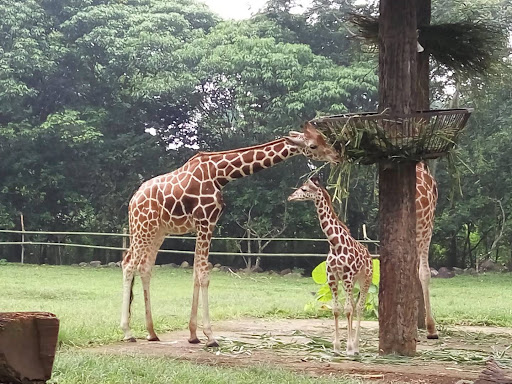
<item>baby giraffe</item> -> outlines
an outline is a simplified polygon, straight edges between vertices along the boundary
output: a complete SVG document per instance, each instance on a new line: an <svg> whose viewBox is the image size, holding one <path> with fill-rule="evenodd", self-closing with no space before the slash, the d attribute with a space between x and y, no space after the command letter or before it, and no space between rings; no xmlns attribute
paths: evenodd
<svg viewBox="0 0 512 384"><path fill-rule="evenodd" d="M339 219L334 211L329 193L322 187L317 178L311 178L304 183L302 187L298 189L288 197L288 201L300 201L311 200L315 203L321 227L330 243L330 248L327 258L326 265L327 277L333 300L332 308L335 321L335 336L333 344L335 353L340 353L339 323L338 319L341 311L341 306L338 300L338 281L342 281L346 295L344 310L347 317L348 334L346 351L347 355L354 355L359 353L360 324L361 316L366 301L366 297L372 280L372 260L368 249L352 237L346 225ZM353 288L357 281L360 287L360 294L356 304L353 297ZM354 312L357 319L355 335L353 331L353 322Z"/></svg>

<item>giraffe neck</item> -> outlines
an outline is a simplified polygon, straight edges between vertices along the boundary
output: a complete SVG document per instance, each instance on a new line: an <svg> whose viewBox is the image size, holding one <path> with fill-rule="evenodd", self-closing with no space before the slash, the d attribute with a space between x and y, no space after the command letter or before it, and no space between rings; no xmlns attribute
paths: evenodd
<svg viewBox="0 0 512 384"><path fill-rule="evenodd" d="M284 138L283 138L264 144L230 151L210 153L210 160L215 164L214 177L219 185L222 186L235 179L242 178L253 174L263 169L269 168L283 161L300 153L298 148L289 144Z"/></svg>
<svg viewBox="0 0 512 384"><path fill-rule="evenodd" d="M332 205L332 201L328 192L323 188L320 195L318 193L315 203L321 227L331 245L336 245L337 241L335 237L341 235L350 236L350 232L347 226L339 219L334 210Z"/></svg>

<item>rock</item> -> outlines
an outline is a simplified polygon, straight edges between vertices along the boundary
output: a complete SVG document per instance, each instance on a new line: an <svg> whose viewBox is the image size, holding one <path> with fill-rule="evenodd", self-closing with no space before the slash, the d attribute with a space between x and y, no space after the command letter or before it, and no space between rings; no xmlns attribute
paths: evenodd
<svg viewBox="0 0 512 384"><path fill-rule="evenodd" d="M270 275L278 274L273 270L269 270L268 273Z"/></svg>
<svg viewBox="0 0 512 384"><path fill-rule="evenodd" d="M213 272L216 272L220 271L220 268L216 267L214 267L210 270Z"/></svg>
<svg viewBox="0 0 512 384"><path fill-rule="evenodd" d="M254 268L253 267L252 272L257 273L261 273L265 271L260 267L259 266Z"/></svg>
<svg viewBox="0 0 512 384"><path fill-rule="evenodd" d="M190 267L189 263L187 261L183 261L180 266L180 267L185 269Z"/></svg>
<svg viewBox="0 0 512 384"><path fill-rule="evenodd" d="M462 269L463 268L453 267L453 271L455 274L456 275L460 275L464 274L464 270Z"/></svg>
<svg viewBox="0 0 512 384"><path fill-rule="evenodd" d="M431 267L430 269L431 275L431 277L437 277L439 273L436 269Z"/></svg>
<svg viewBox="0 0 512 384"><path fill-rule="evenodd" d="M59 320L55 315L45 312L14 312L10 313L0 313L0 383L45 383L51 376L58 338Z"/></svg>
<svg viewBox="0 0 512 384"><path fill-rule="evenodd" d="M221 264L218 263L214 265L214 267L219 268L221 267Z"/></svg>
<svg viewBox="0 0 512 384"><path fill-rule="evenodd" d="M123 262L120 261L116 262L116 266L119 267L123 266L122 265L122 263Z"/></svg>
<svg viewBox="0 0 512 384"><path fill-rule="evenodd" d="M214 266L213 265L211 262L208 262L208 270L212 270Z"/></svg>
<svg viewBox="0 0 512 384"><path fill-rule="evenodd" d="M229 272L229 270L230 268L226 266L220 266L219 269L220 271L225 272Z"/></svg>
<svg viewBox="0 0 512 384"><path fill-rule="evenodd" d="M452 278L455 276L455 272L452 271L445 267L441 267L438 272L437 278Z"/></svg>
<svg viewBox="0 0 512 384"><path fill-rule="evenodd" d="M112 268L116 268L118 267L116 263L117 262L109 262L108 265L108 267Z"/></svg>
<svg viewBox="0 0 512 384"><path fill-rule="evenodd" d="M499 270L499 268L497 264L493 261L491 259L487 259L480 264L480 270L485 271L495 271Z"/></svg>
<svg viewBox="0 0 512 384"><path fill-rule="evenodd" d="M179 266L177 264L173 263L170 263L166 264L162 264L161 267L164 268L178 268Z"/></svg>
<svg viewBox="0 0 512 384"><path fill-rule="evenodd" d="M283 270L280 273L281 276L284 276L291 273L292 271L292 270L288 268Z"/></svg>
<svg viewBox="0 0 512 384"><path fill-rule="evenodd" d="M92 261L88 264L92 267L100 267L101 265L101 261Z"/></svg>
<svg viewBox="0 0 512 384"><path fill-rule="evenodd" d="M81 267L86 267L88 264L85 262L80 262L78 265Z"/></svg>
<svg viewBox="0 0 512 384"><path fill-rule="evenodd" d="M475 275L477 274L475 269L473 268L468 268L464 270L465 273L471 275Z"/></svg>
<svg viewBox="0 0 512 384"><path fill-rule="evenodd" d="M71 264L71 267L77 267L80 265L78 264Z"/></svg>

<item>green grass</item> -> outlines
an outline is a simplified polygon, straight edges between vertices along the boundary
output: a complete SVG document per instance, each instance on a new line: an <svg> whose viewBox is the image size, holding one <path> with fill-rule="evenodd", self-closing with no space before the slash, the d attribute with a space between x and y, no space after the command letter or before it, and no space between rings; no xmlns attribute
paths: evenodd
<svg viewBox="0 0 512 384"><path fill-rule="evenodd" d="M56 314L61 321L60 342L66 345L83 346L90 344L99 344L122 340L122 334L118 325L120 320L122 273L120 269L82 268L63 266L44 266L9 264L0 265L0 311L48 311ZM244 317L305 317L304 304L311 299L315 286L311 279L293 278L283 278L279 276L257 275L239 277L221 272L212 273L210 287L210 311L214 327L217 320ZM186 328L189 319L192 291L192 270L156 268L154 273L151 285L152 308L156 331L161 332ZM137 337L145 337L144 312L140 280L137 276L134 291L135 296L132 309L132 326Z"/></svg>
<svg viewBox="0 0 512 384"><path fill-rule="evenodd" d="M352 384L361 383L361 381L345 378L316 378L273 367L258 365L242 368L223 368L178 361L167 358L124 356L97 355L89 352L73 352L69 350L58 354L54 366L52 379L48 384L140 384L157 384L168 383L191 384L234 384L238 383L251 384L335 384Z"/></svg>
<svg viewBox="0 0 512 384"><path fill-rule="evenodd" d="M61 320L60 340L64 345L75 346L109 343L123 338L118 326L120 315L122 274L120 269L90 268L80 268L64 266L44 266L11 264L0 264L0 311L48 311L56 314ZM257 274L239 277L221 272L212 273L210 287L210 309L214 327L216 321L243 317L290 318L307 317L313 314L304 312L304 305L312 300L312 293L318 288L310 278L285 278L275 275ZM478 276L458 276L452 279L432 279L431 291L434 314L437 321L444 324L512 326L512 274L490 274ZM151 289L153 313L157 333L186 328L189 316L192 290L192 270L156 268L154 272ZM132 312L132 326L137 337L145 337L142 291L138 276L134 289L135 296ZM331 317L327 311L324 316Z"/></svg>
<svg viewBox="0 0 512 384"><path fill-rule="evenodd" d="M501 274L497 273L474 276L457 276L451 279L432 279L431 293L434 316L439 323L444 324L471 325L488 325L512 327L512 274Z"/></svg>
<svg viewBox="0 0 512 384"><path fill-rule="evenodd" d="M118 327L120 314L122 274L120 269L84 268L61 266L43 266L0 263L0 311L48 311L56 314L61 321L60 338L61 346L55 363L52 383L149 383L175 382L180 383L317 383L356 383L349 380L312 378L269 367L257 366L250 368L220 368L178 361L167 358L155 358L128 356L95 355L81 348L92 344L96 345L121 340L122 334ZM294 318L322 315L331 318L330 312L317 313L305 312L304 307L318 287L310 278L286 278L261 274L235 276L231 274L212 272L210 288L210 307L214 329L216 321L243 317ZM491 274L478 276L458 276L452 279L433 279L431 291L434 313L439 324L492 325L512 327L512 274ZM153 313L157 332L186 329L189 317L192 288L192 274L190 270L156 268L152 284ZM143 303L140 281L136 279L132 324L137 337L145 337Z"/></svg>

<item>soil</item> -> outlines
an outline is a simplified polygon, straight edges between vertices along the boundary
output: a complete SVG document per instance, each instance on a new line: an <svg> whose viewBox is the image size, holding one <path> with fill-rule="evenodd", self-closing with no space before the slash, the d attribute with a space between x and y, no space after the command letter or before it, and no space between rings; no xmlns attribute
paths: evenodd
<svg viewBox="0 0 512 384"><path fill-rule="evenodd" d="M477 378L489 356L508 349L512 341L512 329L489 327L466 327L460 326L441 329L439 340L427 340L424 332L420 330L417 356L412 358L398 357L378 357L378 322L362 322L361 355L355 358L333 355L331 342L334 325L332 320L324 319L293 319L277 320L255 319L240 319L214 323L214 330L220 345L220 348L206 348L203 339L201 344L191 344L187 343L188 331L184 330L160 335L161 342L149 342L142 339L134 343L120 343L92 348L96 353L121 354L167 357L204 364L227 366L239 366L271 365L315 376L347 376L361 378L364 382L379 383L454 384L462 379L472 381ZM342 331L342 340L346 334L346 326Z"/></svg>

